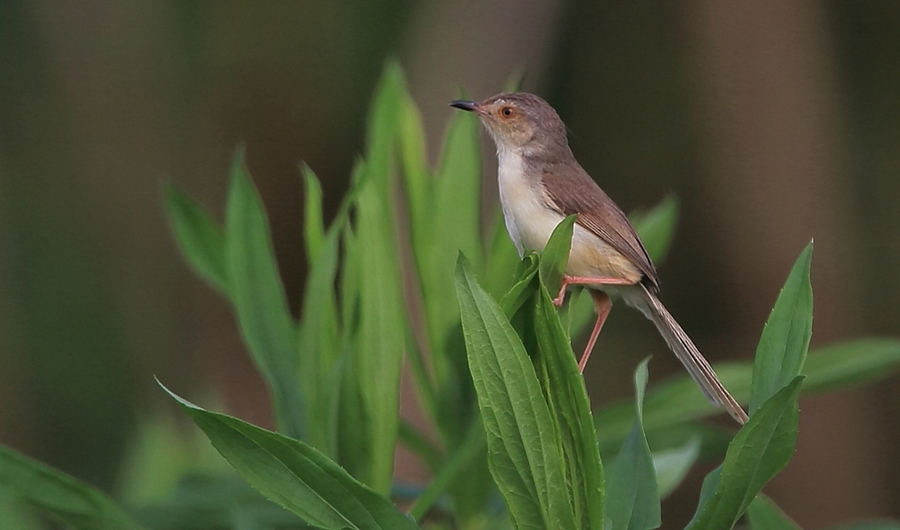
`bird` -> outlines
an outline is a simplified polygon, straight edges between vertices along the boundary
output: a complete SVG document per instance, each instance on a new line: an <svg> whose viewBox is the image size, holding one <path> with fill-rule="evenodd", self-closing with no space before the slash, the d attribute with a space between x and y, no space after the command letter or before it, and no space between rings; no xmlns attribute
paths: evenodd
<svg viewBox="0 0 900 530"><path fill-rule="evenodd" d="M724 407L731 417L741 425L749 419L746 412L723 385L707 360L658 298L659 276L639 236L625 214L578 163L568 143L566 127L556 111L541 97L525 92L499 93L482 101L454 100L450 106L476 114L496 145L500 202L506 228L520 256L526 252L543 250L556 226L569 215L576 215L568 261L560 290L553 302L559 307L563 304L568 285L579 285L588 289L598 317L578 365L579 371L583 371L612 306L612 298L620 298L628 305L640 311L653 322L667 344L705 395L713 404Z"/></svg>

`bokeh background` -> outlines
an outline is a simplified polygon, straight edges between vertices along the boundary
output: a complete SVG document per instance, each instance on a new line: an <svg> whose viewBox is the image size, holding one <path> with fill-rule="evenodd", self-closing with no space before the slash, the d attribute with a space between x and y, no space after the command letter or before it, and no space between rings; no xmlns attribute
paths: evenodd
<svg viewBox="0 0 900 530"><path fill-rule="evenodd" d="M173 408L153 382L154 374L183 395L216 394L228 412L270 426L267 395L242 348L226 304L187 271L168 232L160 185L170 178L221 216L232 151L243 141L248 164L269 210L281 271L295 308L303 285L300 161L316 169L333 212L362 144L367 104L386 58L397 57L405 68L411 93L423 112L433 159L452 109L445 104L464 90L478 99L498 92L509 80L524 73L524 88L548 98L569 126L572 147L582 164L625 210L651 206L671 192L679 198L683 212L672 251L661 269L664 301L712 360L749 359L766 316L793 261L810 238L817 240L812 272L815 295L814 345L865 335L896 335L900 326L900 51L900 2L843 0L628 2L585 0L360 0L268 2L3 0L0 4L0 441L116 494L126 456L141 425ZM900 516L900 379L895 377L871 387L803 400L798 454L766 491L805 528L814 529L863 517ZM654 378L678 369L650 325L629 310L615 311L586 374L596 403L629 394L632 367L647 353L655 353ZM664 507L664 520L687 520L695 505L702 469ZM489 208L496 202L492 148L485 140L485 197Z"/></svg>

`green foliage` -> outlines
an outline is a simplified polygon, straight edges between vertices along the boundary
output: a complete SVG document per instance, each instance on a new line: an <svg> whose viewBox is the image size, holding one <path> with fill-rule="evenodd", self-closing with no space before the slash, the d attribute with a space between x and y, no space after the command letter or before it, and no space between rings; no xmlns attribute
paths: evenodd
<svg viewBox="0 0 900 530"><path fill-rule="evenodd" d="M649 374L648 367L649 359L645 359L638 367L635 374L636 412L634 425L610 468L608 479L609 491L606 508L612 529L644 530L657 528L661 525L660 504L660 497L653 457L643 427L643 401Z"/></svg>
<svg viewBox="0 0 900 530"><path fill-rule="evenodd" d="M797 400L802 377L797 377L790 385L780 390L761 407L738 433L729 446L723 465L709 474L704 482L697 514L688 529L731 528L766 483L785 466L793 453L796 442L799 411Z"/></svg>
<svg viewBox="0 0 900 530"><path fill-rule="evenodd" d="M141 530L139 526L111 500L98 490L61 472L44 465L10 449L0 446L0 499L9 494L31 506L47 513L54 518L79 530Z"/></svg>
<svg viewBox="0 0 900 530"><path fill-rule="evenodd" d="M641 363L635 374L635 399L593 411L571 347L570 335L581 332L591 319L590 300L575 293L561 315L552 302L568 255L574 217L560 223L543 253L517 257L498 213L482 222L479 129L473 115L454 113L437 169L428 167L420 115L407 93L399 67L391 63L377 89L370 116L365 151L352 172L351 189L329 223L325 218L321 185L311 168L302 167L305 188L304 241L309 272L298 321L289 313L262 204L238 150L232 166L224 227L174 186L166 185L166 203L176 239L191 267L232 305L245 344L270 390L278 431L271 432L223 414L207 411L169 392L254 492L234 486L238 476L183 480L171 500L136 511L142 524L153 529L281 528L646 529L660 527L660 499L673 491L698 459L723 462L706 479L690 529L729 529L744 515L752 528L796 528L760 490L783 467L796 447L799 392L818 392L876 380L900 366L900 341L892 338L855 340L822 348L806 357L812 323L811 244L798 258L766 324L754 362L716 366L721 379L741 402L750 403L751 420L736 432L699 421L717 411L684 374L647 390L648 361ZM0 447L0 523L29 520L17 507L33 506L77 528L137 528L130 518L99 491ZM674 232L679 203L673 197L633 219L653 259L662 261ZM393 482L394 456L398 442L420 458L433 475L427 484L404 487ZM405 365L428 425L422 430L399 418L400 380Z"/></svg>
<svg viewBox="0 0 900 530"><path fill-rule="evenodd" d="M576 518L569 500L571 495L565 481L560 448L554 438L554 424L533 365L524 346L501 309L479 286L467 262L461 258L457 274L458 293L469 360L485 427L491 472L507 504L512 519L518 529L576 528Z"/></svg>
<svg viewBox="0 0 900 530"><path fill-rule="evenodd" d="M765 495L760 494L749 505L746 512L748 524L751 530L799 530L799 527L767 497Z"/></svg>
<svg viewBox="0 0 900 530"><path fill-rule="evenodd" d="M250 484L268 498L279 504L315 527L330 530L358 530L415 529L416 525L396 509L390 501L356 480L331 460L303 442L262 429L227 415L206 411L172 393L163 387L191 417L210 439L215 447Z"/></svg>
<svg viewBox="0 0 900 530"><path fill-rule="evenodd" d="M794 266L778 298L761 336L755 358L750 399L750 413L755 412L768 399L800 373L805 360L812 333L812 306L813 302L812 289L809 279L810 268L813 246L812 241L801 254Z"/></svg>

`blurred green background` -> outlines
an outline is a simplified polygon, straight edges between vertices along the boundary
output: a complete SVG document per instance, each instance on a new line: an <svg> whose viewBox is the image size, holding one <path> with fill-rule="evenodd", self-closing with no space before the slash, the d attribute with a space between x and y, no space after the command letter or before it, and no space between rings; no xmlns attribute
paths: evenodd
<svg viewBox="0 0 900 530"><path fill-rule="evenodd" d="M295 305L303 286L301 160L322 178L326 200L335 208L361 145L368 98L387 57L399 57L425 121L432 158L451 110L446 104L463 90L477 99L495 94L515 75L524 74L524 88L548 98L568 125L573 149L582 164L626 211L653 205L669 192L679 196L683 213L672 252L661 270L664 301L711 360L748 359L789 267L808 240L814 237L815 345L861 335L898 333L900 277L900 28L900 3L842 1L650 2L446 0L247 2L150 1L70 3L4 0L0 2L0 441L121 496L123 462L146 422L173 413L174 406L154 384L153 374L184 395L217 395L224 409L248 421L271 426L266 393L242 348L226 305L182 265L163 214L161 184L167 177L221 214L232 151L240 141L246 145L247 162L268 206L281 271ZM896 377L871 388L803 400L798 454L766 491L806 529L878 515L900 517L899 382ZM678 368L651 326L631 310L614 311L586 375L596 403L630 394L631 369L644 355L654 353L654 379ZM704 470L699 469L691 486L664 503L664 512L689 518ZM485 195L495 204L493 147L485 139ZM400 473L415 478L409 459L399 459Z"/></svg>

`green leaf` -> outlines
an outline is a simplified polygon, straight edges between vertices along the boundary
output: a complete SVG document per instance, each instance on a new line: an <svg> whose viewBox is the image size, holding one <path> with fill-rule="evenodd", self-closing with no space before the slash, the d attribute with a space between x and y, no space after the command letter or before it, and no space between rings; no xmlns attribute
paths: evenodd
<svg viewBox="0 0 900 530"><path fill-rule="evenodd" d="M230 416L205 410L181 398L160 384L163 389L173 397L207 436L215 447L245 480L265 496L314 526L330 530L369 530L418 529L415 523L396 509L390 501L356 480L335 463L303 442L257 427Z"/></svg>
<svg viewBox="0 0 900 530"><path fill-rule="evenodd" d="M360 324L357 350L358 376L364 404L371 422L372 474L368 483L377 491L387 493L390 487L399 417L399 388L401 364L405 346L406 318L400 297L402 292L396 251L392 245L393 237L390 224L390 210L373 189L361 192L358 201L358 232L359 256L366 261L359 266L360 278Z"/></svg>
<svg viewBox="0 0 900 530"><path fill-rule="evenodd" d="M533 324L536 350L532 357L543 392L551 413L557 445L561 448L569 496L580 528L603 528L604 480L596 436L592 423L589 400L583 378L578 369L569 339L560 322L557 310L547 291L547 284L541 282L537 295ZM558 273L564 269L574 218L557 225L540 259L540 270L552 278L555 291L559 283ZM545 254L550 265L544 266Z"/></svg>
<svg viewBox="0 0 900 530"><path fill-rule="evenodd" d="M390 172L400 115L405 93L402 69L396 61L389 61L385 66L382 76L376 87L369 115L366 143L366 160L370 170Z"/></svg>
<svg viewBox="0 0 900 530"><path fill-rule="evenodd" d="M336 436L335 415L340 393L340 378L338 361L342 346L339 327L335 283L338 265L339 242L342 226L336 225L331 228L322 243L315 260L311 263L304 293L298 336L298 384L303 390L308 409L307 441L330 457L336 456Z"/></svg>
<svg viewBox="0 0 900 530"><path fill-rule="evenodd" d="M702 500L694 519L688 528L692 530L707 529L731 529L764 485L785 466L792 455L796 444L799 409L797 401L803 376L798 376L791 383L765 402L742 428L731 443L720 471L714 471L703 484L708 497L701 496Z"/></svg>
<svg viewBox="0 0 900 530"><path fill-rule="evenodd" d="M410 219L410 227L414 232L428 226L428 207L430 203L430 192L431 176L426 160L426 154L425 135L421 116L418 109L408 93L404 93L399 110L399 148Z"/></svg>
<svg viewBox="0 0 900 530"><path fill-rule="evenodd" d="M168 181L165 185L165 199L169 218L179 246L185 258L195 271L215 289L225 296L229 296L228 277L225 249L225 237L222 230L202 207Z"/></svg>
<svg viewBox="0 0 900 530"><path fill-rule="evenodd" d="M304 232L307 259L309 263L315 262L325 243L325 234L322 204L322 191L320 182L311 168L304 164L301 169L305 184Z"/></svg>
<svg viewBox="0 0 900 530"><path fill-rule="evenodd" d="M644 530L658 528L661 524L660 499L653 459L643 428L642 417L643 400L648 378L648 358L641 362L635 373L634 380L636 395L635 400L636 410L635 423L621 450L609 469L607 482L606 515L612 523L612 529Z"/></svg>
<svg viewBox="0 0 900 530"><path fill-rule="evenodd" d="M0 445L0 486L30 505L79 530L137 530L141 528L110 499L98 490L60 471L54 469L4 446Z"/></svg>
<svg viewBox="0 0 900 530"><path fill-rule="evenodd" d="M806 360L803 372L808 377L804 384L804 392L817 393L831 391L851 386L856 386L877 381L895 372L900 364L900 340L893 338L864 338L834 344L815 349Z"/></svg>
<svg viewBox="0 0 900 530"><path fill-rule="evenodd" d="M889 338L867 338L844 342L812 350L805 363L803 371L806 378L803 385L803 395L820 393L876 381L896 371L900 363L900 340ZM708 402L687 375L677 375L655 386L647 395L644 408L644 425L648 433L723 412ZM634 418L633 404L623 401L593 412L601 448L620 443L628 433ZM715 364L715 369L722 382L741 403L749 399L752 365L748 363Z"/></svg>
<svg viewBox="0 0 900 530"><path fill-rule="evenodd" d="M518 270L511 287L501 300L501 306L508 317L512 318L534 295L534 279L539 270L540 263L536 254L528 254L520 261Z"/></svg>
<svg viewBox="0 0 900 530"><path fill-rule="evenodd" d="M755 358L750 397L750 415L754 412L770 397L801 373L806 356L812 332L812 313L813 295L809 276L813 245L810 241L795 263L768 319L759 342Z"/></svg>
<svg viewBox="0 0 900 530"><path fill-rule="evenodd" d="M747 509L746 514L748 523L751 530L801 530L799 526L766 496L760 493L750 504Z"/></svg>
<svg viewBox="0 0 900 530"><path fill-rule="evenodd" d="M401 276L395 216L393 166L403 103L406 93L402 74L397 63L389 63L379 84L372 106L366 156L356 173L358 177L356 194L354 226L356 237L346 255L345 274L356 274L357 278L354 288L358 290L358 330L352 350L354 371L368 431L362 434L370 446L369 470L364 476L366 482L377 491L385 494L390 491L399 421L399 391L401 367L410 327L403 303L404 288Z"/></svg>
<svg viewBox="0 0 900 530"><path fill-rule="evenodd" d="M540 270L541 281L552 295L556 295L565 273L571 247L572 237L576 215L570 215L558 224L554 229L544 249L541 253Z"/></svg>
<svg viewBox="0 0 900 530"><path fill-rule="evenodd" d="M659 496L665 498L677 489L686 476L688 472L700 456L701 440L700 436L693 436L683 446L672 449L653 452L653 462L657 477Z"/></svg>
<svg viewBox="0 0 900 530"><path fill-rule="evenodd" d="M517 529L578 528L567 496L560 451L554 439L553 424L532 364L520 340L500 308L478 285L467 261L461 254L458 264L456 283L469 362L487 437L488 461L492 473Z"/></svg>
<svg viewBox="0 0 900 530"><path fill-rule="evenodd" d="M243 153L239 149L233 161L226 217L226 254L233 302L243 337L259 369L268 383L272 395L276 418L281 431L298 438L304 437L306 432L304 396L297 382L296 351L297 332L287 306L283 286L277 269L266 217L262 202L251 181L243 161Z"/></svg>

